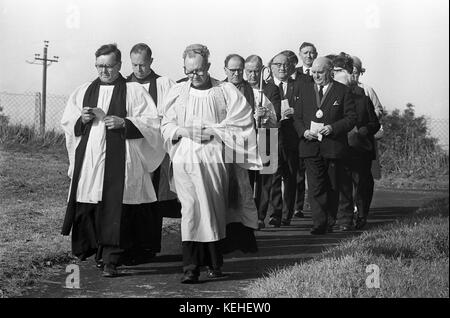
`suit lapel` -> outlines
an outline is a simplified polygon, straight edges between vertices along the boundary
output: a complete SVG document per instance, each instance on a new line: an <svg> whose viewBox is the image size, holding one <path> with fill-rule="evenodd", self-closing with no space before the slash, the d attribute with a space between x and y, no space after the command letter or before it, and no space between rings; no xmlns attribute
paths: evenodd
<svg viewBox="0 0 450 318"><path fill-rule="evenodd" d="M330 101L334 102L333 98L334 96L334 91L335 85L333 85L333 82L331 82L329 87L323 98L321 102L321 108L324 109L326 109L328 105L329 107Z"/></svg>
<svg viewBox="0 0 450 318"><path fill-rule="evenodd" d="M294 80L289 79L287 84L287 88L286 92L285 99L288 99L290 107L293 107L293 103L296 102L293 100L294 96L294 91L293 93L294 87Z"/></svg>

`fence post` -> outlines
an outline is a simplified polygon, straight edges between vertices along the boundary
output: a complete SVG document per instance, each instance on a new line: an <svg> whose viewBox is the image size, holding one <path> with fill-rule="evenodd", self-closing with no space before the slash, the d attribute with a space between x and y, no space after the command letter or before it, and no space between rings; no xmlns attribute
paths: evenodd
<svg viewBox="0 0 450 318"><path fill-rule="evenodd" d="M40 92L36 92L35 95L35 101L34 106L35 104L34 113L34 128L36 132L36 133L40 134L45 133L45 129L43 132L42 130L46 128L42 126L42 122L43 123L41 116L42 116L41 107L41 94Z"/></svg>

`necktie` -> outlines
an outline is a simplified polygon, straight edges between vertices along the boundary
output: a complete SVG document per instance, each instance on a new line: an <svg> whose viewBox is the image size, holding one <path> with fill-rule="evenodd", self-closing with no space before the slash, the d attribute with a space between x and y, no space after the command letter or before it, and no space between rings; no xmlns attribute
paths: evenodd
<svg viewBox="0 0 450 318"><path fill-rule="evenodd" d="M323 86L319 86L319 97L321 101L323 97Z"/></svg>
<svg viewBox="0 0 450 318"><path fill-rule="evenodd" d="M280 81L279 87L281 98L282 99L284 99L284 93L283 82Z"/></svg>

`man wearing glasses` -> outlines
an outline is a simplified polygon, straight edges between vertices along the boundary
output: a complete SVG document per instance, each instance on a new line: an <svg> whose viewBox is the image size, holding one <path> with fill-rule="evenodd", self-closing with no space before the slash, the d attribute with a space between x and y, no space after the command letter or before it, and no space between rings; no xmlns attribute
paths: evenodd
<svg viewBox="0 0 450 318"><path fill-rule="evenodd" d="M233 83L245 97L250 106L252 107L255 124L260 123L260 128L277 128L278 124L275 104L279 115L281 101L278 88L272 84L266 84L263 80L263 99L260 107L259 107L261 96L259 91L261 83L261 73L263 65L262 59L256 55L249 56L245 61L240 55L234 54L229 54L225 60L225 72L227 76L226 81ZM264 221L270 200L270 195L272 179L272 174L260 174L259 171L249 170L250 183L253 189L255 202L258 214L258 230L265 227ZM266 143L266 150L270 150L270 130L264 130ZM243 76L244 70L247 77L247 81L244 80ZM272 160L273 163L277 161Z"/></svg>
<svg viewBox="0 0 450 318"><path fill-rule="evenodd" d="M150 175L160 164L165 155L160 134L160 122L155 104L148 93L137 83L127 83L120 73L121 65L121 53L115 44L108 44L100 47L95 53L98 78L81 86L70 96L61 121L65 134L69 160L69 175L71 179L69 198L62 231L63 236L72 233L72 253L83 260L95 253L99 268L103 268L103 276L113 277L118 275L117 269L125 252L138 240L135 233L143 233L142 225L139 221L141 215L151 212L150 203L157 200Z"/></svg>
<svg viewBox="0 0 450 318"><path fill-rule="evenodd" d="M269 225L276 227L283 225L289 225L294 211L294 206L296 197L297 181L297 174L299 162L298 151L298 137L293 125L294 105L299 97L299 92L300 82L296 81L291 78L291 62L288 55L284 53L279 53L269 63L273 79L270 83L278 87L281 98L281 115L279 133L279 145L278 168L273 177L271 200L273 212L269 220ZM284 192L282 192L282 181L284 185Z"/></svg>
<svg viewBox="0 0 450 318"><path fill-rule="evenodd" d="M313 225L311 234L316 235L325 234L332 231L335 224L339 201L340 187L342 181L345 177L342 160L348 149L347 134L356 124L355 104L349 88L344 85L333 80L332 76L333 66L331 60L325 57L319 57L312 63L311 71L315 83L303 83L300 88L300 97L295 106L295 127L300 138L299 151L300 155L305 161L309 195L312 213Z"/></svg>
<svg viewBox="0 0 450 318"><path fill-rule="evenodd" d="M173 163L173 178L175 189L182 206L181 231L183 255L183 266L184 276L181 283L198 283L201 266L207 266L207 278L222 277L223 253L231 250L230 241L237 243L242 251L256 252L256 242L253 231L258 227L251 190L246 169L261 169L262 165L256 146L256 134L252 117L252 109L243 96L231 83L221 82L210 77L208 71L210 67L208 47L200 44L194 44L187 47L183 53L184 71L190 80L174 85L168 95L161 127L164 142ZM248 182L236 183L235 173L244 177Z"/></svg>

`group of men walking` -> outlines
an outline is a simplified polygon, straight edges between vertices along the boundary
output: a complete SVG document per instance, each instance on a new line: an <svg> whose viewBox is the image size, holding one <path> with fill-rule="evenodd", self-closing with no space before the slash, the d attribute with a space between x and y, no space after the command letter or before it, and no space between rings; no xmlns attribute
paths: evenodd
<svg viewBox="0 0 450 318"><path fill-rule="evenodd" d="M209 49L201 44L188 45L183 54L185 77L177 83L152 71L152 51L146 44L138 43L129 51L133 73L126 78L121 75L121 53L115 44L102 45L95 53L98 78L81 86L70 96L61 122L66 136L71 183L62 234L72 234L72 253L82 260L93 255L105 278L118 276L117 266L148 262L161 248L162 217L181 217L181 225L184 283L197 283L202 265L207 267L207 276L211 278L222 277L223 254L233 251L256 252L257 246L254 231L266 227L265 220L270 205L272 209L268 224L273 227L288 226L293 216L304 217L306 179L313 222L311 234L318 235L333 231L336 226L343 231L364 228L373 192L372 162L376 154L374 136L380 127L374 104L358 84L359 75L364 71L361 61L344 53L334 56L318 57L314 44L304 42L298 51L304 65L297 69L298 58L293 51L282 51L268 62L269 75L265 78L263 61L257 54L244 58L237 54L226 56L224 68L227 77L223 82L210 77ZM355 206L358 213L354 219Z"/></svg>

